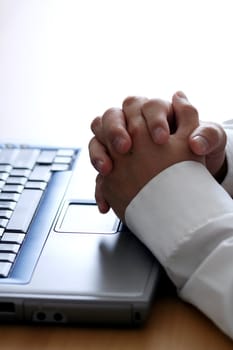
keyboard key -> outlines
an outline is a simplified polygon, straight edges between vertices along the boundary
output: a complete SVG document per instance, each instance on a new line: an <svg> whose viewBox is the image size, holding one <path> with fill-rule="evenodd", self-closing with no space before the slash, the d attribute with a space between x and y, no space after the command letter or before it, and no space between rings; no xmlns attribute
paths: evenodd
<svg viewBox="0 0 233 350"><path fill-rule="evenodd" d="M72 149L59 149L57 152L57 156L61 156L64 157L68 156L69 157L73 157L74 153L74 150Z"/></svg>
<svg viewBox="0 0 233 350"><path fill-rule="evenodd" d="M5 253L0 253L0 261L3 261L14 262L15 258L16 258L16 254L12 253L11 253L3 252Z"/></svg>
<svg viewBox="0 0 233 350"><path fill-rule="evenodd" d="M13 210L15 208L16 202L6 201L0 201L0 210L5 209Z"/></svg>
<svg viewBox="0 0 233 350"><path fill-rule="evenodd" d="M0 252L6 252L17 253L20 247L20 245L19 244L5 243L1 243L0 241Z"/></svg>
<svg viewBox="0 0 233 350"><path fill-rule="evenodd" d="M51 168L50 166L42 165L36 165L31 174L29 178L29 180L34 181L41 181L48 182L51 176Z"/></svg>
<svg viewBox="0 0 233 350"><path fill-rule="evenodd" d="M0 227L0 240L5 230L4 228Z"/></svg>
<svg viewBox="0 0 233 350"><path fill-rule="evenodd" d="M29 177L29 176L31 172L31 170L27 169L12 169L11 174L10 172L11 176L18 177L27 177L25 178Z"/></svg>
<svg viewBox="0 0 233 350"><path fill-rule="evenodd" d="M5 185L3 189L3 192L14 193L20 193L22 192L24 187L21 185Z"/></svg>
<svg viewBox="0 0 233 350"><path fill-rule="evenodd" d="M5 172L0 172L0 180L5 181L6 181L9 176L9 173Z"/></svg>
<svg viewBox="0 0 233 350"><path fill-rule="evenodd" d="M9 219L11 217L12 213L12 211L10 210L0 210L0 218L4 218Z"/></svg>
<svg viewBox="0 0 233 350"><path fill-rule="evenodd" d="M57 151L55 150L49 151L51 150L43 150L40 155L38 159L37 158L37 163L44 164L52 164L54 160L55 156L56 158Z"/></svg>
<svg viewBox="0 0 233 350"><path fill-rule="evenodd" d="M6 227L8 223L8 219L1 219L0 217L0 227L5 228Z"/></svg>
<svg viewBox="0 0 233 350"><path fill-rule="evenodd" d="M15 148L9 149L5 148L7 149L3 149L0 153L0 164L7 164L12 165L14 162L16 158L19 151L19 150Z"/></svg>
<svg viewBox="0 0 233 350"><path fill-rule="evenodd" d="M27 181L27 178L26 177L14 176L9 176L7 180L6 179L6 184L9 185L20 185L24 186Z"/></svg>
<svg viewBox="0 0 233 350"><path fill-rule="evenodd" d="M31 169L33 168L40 153L40 150L38 149L20 149L17 155L14 160L14 164L13 165L15 169L19 168L20 169Z"/></svg>
<svg viewBox="0 0 233 350"><path fill-rule="evenodd" d="M42 196L43 192L42 190L26 189L25 189L21 195L13 213L11 217L7 226L7 230L10 231L14 231L26 233L33 218L35 212Z"/></svg>
<svg viewBox="0 0 233 350"><path fill-rule="evenodd" d="M72 157L58 156L57 156L54 161L54 163L65 164L70 164L72 160Z"/></svg>
<svg viewBox="0 0 233 350"><path fill-rule="evenodd" d="M12 266L12 263L8 262L0 262L0 276L3 277L7 277L9 273Z"/></svg>
<svg viewBox="0 0 233 350"><path fill-rule="evenodd" d="M20 194L19 193L15 193L1 192L0 195L0 201L10 201L17 202L20 196Z"/></svg>
<svg viewBox="0 0 233 350"><path fill-rule="evenodd" d="M46 189L47 183L46 182L38 181L28 181L25 186L25 188L36 189L45 190L45 187Z"/></svg>
<svg viewBox="0 0 233 350"><path fill-rule="evenodd" d="M5 181L0 180L0 190L2 190L5 184Z"/></svg>
<svg viewBox="0 0 233 350"><path fill-rule="evenodd" d="M70 165L66 164L56 163L58 164L53 164L51 169L53 172L60 171L64 171L69 170L69 166Z"/></svg>
<svg viewBox="0 0 233 350"><path fill-rule="evenodd" d="M11 171L12 167L13 166L8 165L4 164L6 165L1 165L0 163L0 172L5 172L9 173Z"/></svg>
<svg viewBox="0 0 233 350"><path fill-rule="evenodd" d="M13 243L22 244L23 241L25 237L25 234L13 232L6 232L2 237L1 242L8 242Z"/></svg>

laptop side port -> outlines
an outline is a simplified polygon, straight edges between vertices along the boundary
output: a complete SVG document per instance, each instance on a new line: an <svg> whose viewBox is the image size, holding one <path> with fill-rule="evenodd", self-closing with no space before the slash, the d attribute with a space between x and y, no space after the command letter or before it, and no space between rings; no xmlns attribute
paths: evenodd
<svg viewBox="0 0 233 350"><path fill-rule="evenodd" d="M15 313L15 304L12 302L0 302L0 313Z"/></svg>
<svg viewBox="0 0 233 350"><path fill-rule="evenodd" d="M65 323L66 321L64 316L61 312L43 309L44 310L38 310L33 313L32 319L34 322L45 323Z"/></svg>
<svg viewBox="0 0 233 350"><path fill-rule="evenodd" d="M23 309L22 302L20 301L14 300L16 301L6 300L2 299L0 302L0 321L8 322L13 321L23 320Z"/></svg>

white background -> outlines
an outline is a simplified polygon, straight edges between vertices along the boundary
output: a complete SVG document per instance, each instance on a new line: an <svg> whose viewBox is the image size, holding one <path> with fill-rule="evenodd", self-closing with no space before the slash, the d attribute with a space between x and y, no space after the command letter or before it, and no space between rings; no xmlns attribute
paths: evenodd
<svg viewBox="0 0 233 350"><path fill-rule="evenodd" d="M232 0L226 0L75 0L0 0L0 136L1 140L22 139L28 142L47 142L67 144L86 145L90 137L89 124L94 117L101 114L111 106L120 106L123 99L128 95L140 95L170 99L175 90L183 90L199 110L201 119L219 121L233 117L233 91L232 87L233 75L233 36Z"/></svg>

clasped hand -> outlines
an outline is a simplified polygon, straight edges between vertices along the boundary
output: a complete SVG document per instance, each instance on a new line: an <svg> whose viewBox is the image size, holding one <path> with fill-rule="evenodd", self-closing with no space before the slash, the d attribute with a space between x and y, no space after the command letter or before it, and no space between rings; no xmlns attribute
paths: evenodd
<svg viewBox="0 0 233 350"><path fill-rule="evenodd" d="M180 92L173 95L172 104L161 100L151 100L140 97L130 97L124 101L121 109L112 108L106 111L103 116L95 119L91 125L95 136L89 143L90 158L96 169L100 172L96 179L96 190L95 194L97 203L101 212L107 212L110 206L124 222L125 210L130 202L141 189L156 175L176 163L191 160L206 164L213 175L221 169L224 163L226 137L222 127L212 123L206 127L200 126L198 112L189 102L184 94Z"/></svg>

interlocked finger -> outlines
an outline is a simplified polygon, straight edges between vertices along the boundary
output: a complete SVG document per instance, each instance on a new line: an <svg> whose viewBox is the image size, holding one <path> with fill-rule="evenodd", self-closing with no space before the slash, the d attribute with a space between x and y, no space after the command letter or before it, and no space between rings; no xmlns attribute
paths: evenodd
<svg viewBox="0 0 233 350"><path fill-rule="evenodd" d="M148 101L148 99L143 97L128 97L123 103L123 109L125 116L127 124L127 129L129 133L134 141L145 129L147 132L147 127L144 118L142 114L142 107L144 103Z"/></svg>

